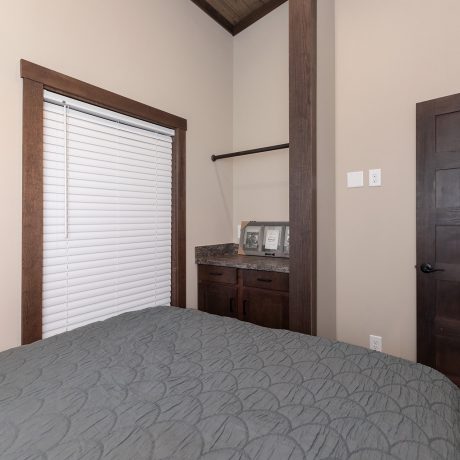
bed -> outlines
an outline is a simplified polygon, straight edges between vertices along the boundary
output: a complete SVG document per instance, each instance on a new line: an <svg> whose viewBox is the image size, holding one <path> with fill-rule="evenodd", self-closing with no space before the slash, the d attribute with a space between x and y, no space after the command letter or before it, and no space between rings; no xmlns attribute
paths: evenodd
<svg viewBox="0 0 460 460"><path fill-rule="evenodd" d="M5 460L100 459L269 460L346 459L359 460L460 459L460 391L443 375L427 367L355 346L282 330L275 330L201 312L170 307L158 307L128 313L41 341L0 353L0 459Z"/></svg>

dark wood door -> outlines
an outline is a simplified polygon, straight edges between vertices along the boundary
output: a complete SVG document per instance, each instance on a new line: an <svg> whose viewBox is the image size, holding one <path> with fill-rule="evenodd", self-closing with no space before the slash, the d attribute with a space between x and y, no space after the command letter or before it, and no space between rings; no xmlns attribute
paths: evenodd
<svg viewBox="0 0 460 460"><path fill-rule="evenodd" d="M273 328L278 328L289 329L289 295L286 293L260 289L252 288L243 288L242 299L242 308L243 320L266 327Z"/></svg>
<svg viewBox="0 0 460 460"><path fill-rule="evenodd" d="M417 361L435 368L444 373L460 386L460 94L418 104L417 109L417 352Z"/></svg>
<svg viewBox="0 0 460 460"><path fill-rule="evenodd" d="M237 287L214 283L200 283L199 288L199 299L200 309L209 313L217 315L235 317L237 316Z"/></svg>

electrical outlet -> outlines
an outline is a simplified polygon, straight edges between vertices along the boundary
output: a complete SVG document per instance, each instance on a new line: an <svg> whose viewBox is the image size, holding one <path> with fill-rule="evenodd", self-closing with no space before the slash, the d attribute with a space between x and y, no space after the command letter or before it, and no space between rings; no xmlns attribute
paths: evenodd
<svg viewBox="0 0 460 460"><path fill-rule="evenodd" d="M369 186L372 187L377 187L382 185L381 176L381 169L370 169L369 172Z"/></svg>
<svg viewBox="0 0 460 460"><path fill-rule="evenodd" d="M370 335L369 338L369 347L372 351L373 350L381 352L382 350L382 337L380 336Z"/></svg>

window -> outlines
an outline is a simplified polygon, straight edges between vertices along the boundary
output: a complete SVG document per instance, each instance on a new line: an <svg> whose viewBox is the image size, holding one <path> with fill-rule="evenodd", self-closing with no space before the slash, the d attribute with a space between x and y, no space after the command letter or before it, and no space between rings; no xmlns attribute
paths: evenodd
<svg viewBox="0 0 460 460"><path fill-rule="evenodd" d="M43 338L127 311L162 305L171 305L171 262L172 144L173 130L125 116L49 92L45 92L44 117L44 136L43 201L44 207L43 230Z"/></svg>
<svg viewBox="0 0 460 460"><path fill-rule="evenodd" d="M186 120L25 61L21 61L21 75L24 83L23 110L23 255L22 278L22 344L28 343L127 311L162 305L185 306L185 142Z"/></svg>

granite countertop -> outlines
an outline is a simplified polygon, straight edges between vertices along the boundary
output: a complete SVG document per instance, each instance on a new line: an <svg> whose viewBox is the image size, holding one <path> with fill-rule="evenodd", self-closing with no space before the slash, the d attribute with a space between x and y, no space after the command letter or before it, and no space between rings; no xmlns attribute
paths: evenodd
<svg viewBox="0 0 460 460"><path fill-rule="evenodd" d="M238 248L237 244L230 243L224 244L195 247L195 260L196 264L229 267L245 269L289 273L289 259L285 258L265 257L241 255L237 254Z"/></svg>

